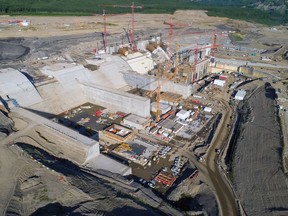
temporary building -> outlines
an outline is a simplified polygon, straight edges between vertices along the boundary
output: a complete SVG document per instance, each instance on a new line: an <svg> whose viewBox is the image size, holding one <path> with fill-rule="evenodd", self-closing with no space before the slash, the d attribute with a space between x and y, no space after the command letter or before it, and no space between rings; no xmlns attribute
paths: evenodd
<svg viewBox="0 0 288 216"><path fill-rule="evenodd" d="M225 83L225 80L215 79L214 82L214 84L219 86L224 87Z"/></svg>
<svg viewBox="0 0 288 216"><path fill-rule="evenodd" d="M204 110L204 112L209 112L209 114L212 110L212 108L210 107L205 107Z"/></svg>
<svg viewBox="0 0 288 216"><path fill-rule="evenodd" d="M235 100L243 100L246 94L246 91L244 90L238 90L235 96Z"/></svg>

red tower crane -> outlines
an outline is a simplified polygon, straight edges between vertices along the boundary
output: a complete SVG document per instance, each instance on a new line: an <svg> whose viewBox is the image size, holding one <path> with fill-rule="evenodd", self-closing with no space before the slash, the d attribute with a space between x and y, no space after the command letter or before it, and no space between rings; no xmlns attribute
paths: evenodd
<svg viewBox="0 0 288 216"><path fill-rule="evenodd" d="M211 56L212 58L215 57L215 53L216 49L219 45L217 45L217 36L227 36L227 33L224 33L216 31L200 31L198 32L188 32L184 33L184 35L191 34L209 35L213 35L212 42L211 52Z"/></svg>
<svg viewBox="0 0 288 216"><path fill-rule="evenodd" d="M168 40L169 44L168 45L168 49L171 49L171 47L173 42L173 27L187 27L192 25L190 24L185 24L173 23L172 21L172 17L170 17L170 21L168 22L164 21L163 24L168 25L169 25L169 29ZM171 57L172 53L171 54L171 50L170 51L168 54L169 54L169 57Z"/></svg>
<svg viewBox="0 0 288 216"><path fill-rule="evenodd" d="M131 8L131 22L130 39L132 47L132 48L133 51L137 51L137 48L135 43L134 30L134 12L135 8L143 9L144 8L143 4L142 6L136 6L135 7L134 2L132 2L131 5L103 5L108 7L123 8Z"/></svg>

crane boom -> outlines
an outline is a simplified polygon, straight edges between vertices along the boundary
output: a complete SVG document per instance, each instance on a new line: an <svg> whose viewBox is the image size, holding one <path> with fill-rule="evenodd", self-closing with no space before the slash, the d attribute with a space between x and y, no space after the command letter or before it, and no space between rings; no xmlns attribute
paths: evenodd
<svg viewBox="0 0 288 216"><path fill-rule="evenodd" d="M187 32L182 35L186 35L194 34L207 35L213 35L212 43L213 45L211 52L211 57L214 57L215 55L216 48L220 45L217 45L217 36L227 36L227 31L226 33L224 32L215 31L214 29L214 31L208 30L210 31L205 31L191 32Z"/></svg>
<svg viewBox="0 0 288 216"><path fill-rule="evenodd" d="M168 43L169 41L168 47L169 51L168 54L170 58L172 55L171 48L173 41L173 27L187 27L192 25L190 24L185 24L173 23L172 18L173 17L170 17L170 21L168 22L164 21L163 24L168 25L169 25L169 28L168 41L169 39Z"/></svg>
<svg viewBox="0 0 288 216"><path fill-rule="evenodd" d="M144 7L144 5L140 6L136 6L135 7L134 2L132 2L131 5L100 5L103 6L107 7L124 8L131 8L131 31L129 31L130 33L130 41L132 46L132 50L135 51L137 51L137 48L135 43L134 30L134 9L136 8L143 9Z"/></svg>
<svg viewBox="0 0 288 216"><path fill-rule="evenodd" d="M133 6L131 5L102 5L100 6L108 7L123 8L128 8ZM140 6L134 6L134 8L136 8L143 9L144 7L144 5ZM134 2L131 3L134 4Z"/></svg>

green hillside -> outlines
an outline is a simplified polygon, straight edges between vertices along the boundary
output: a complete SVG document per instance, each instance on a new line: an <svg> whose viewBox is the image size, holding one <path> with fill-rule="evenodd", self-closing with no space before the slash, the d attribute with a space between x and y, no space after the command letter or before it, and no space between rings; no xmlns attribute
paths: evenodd
<svg viewBox="0 0 288 216"><path fill-rule="evenodd" d="M287 23L288 21L287 9L284 14L276 10L263 11L256 9L255 0L185 0L165 0L167 1L159 0L135 0L135 5L144 5L144 9L135 9L136 12L147 13L172 13L177 9L203 9L208 10L208 15L224 16L236 19L242 19L270 25L276 24ZM96 13L101 14L103 9L105 9L107 13L113 14L114 13L126 13L130 12L130 8L123 8L111 7L111 5L130 5L132 0L50 0L0 0L0 13L14 15L22 14L29 15L90 15ZM278 4L285 3L283 0L274 0L272 1ZM263 0L261 2L267 3L267 1Z"/></svg>

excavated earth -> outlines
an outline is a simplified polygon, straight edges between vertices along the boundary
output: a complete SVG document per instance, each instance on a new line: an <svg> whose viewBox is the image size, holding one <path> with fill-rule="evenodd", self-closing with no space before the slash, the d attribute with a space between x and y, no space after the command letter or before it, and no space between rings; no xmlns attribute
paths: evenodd
<svg viewBox="0 0 288 216"><path fill-rule="evenodd" d="M275 91L268 82L266 84L258 88L240 109L243 123L241 124L239 137L237 142L233 164L233 183L245 211L249 215L260 215L264 216L277 215L288 215L288 194L287 177L284 173L281 161L282 159L283 143L279 121L275 103L276 96Z"/></svg>

